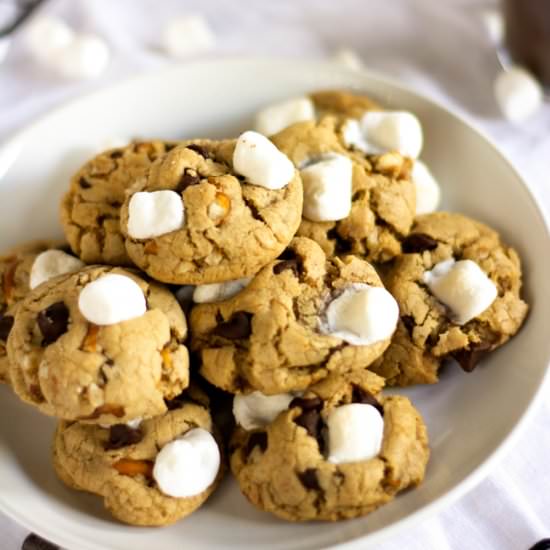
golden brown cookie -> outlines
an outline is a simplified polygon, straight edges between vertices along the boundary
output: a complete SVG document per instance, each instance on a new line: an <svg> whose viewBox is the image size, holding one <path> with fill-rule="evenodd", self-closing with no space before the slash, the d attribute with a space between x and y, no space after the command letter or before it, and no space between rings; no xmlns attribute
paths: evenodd
<svg viewBox="0 0 550 550"><path fill-rule="evenodd" d="M359 118L367 111L378 111L383 109L379 104L368 96L361 94L356 94L343 90L321 90L310 94L310 97L320 117L326 114L339 116L345 118Z"/></svg>

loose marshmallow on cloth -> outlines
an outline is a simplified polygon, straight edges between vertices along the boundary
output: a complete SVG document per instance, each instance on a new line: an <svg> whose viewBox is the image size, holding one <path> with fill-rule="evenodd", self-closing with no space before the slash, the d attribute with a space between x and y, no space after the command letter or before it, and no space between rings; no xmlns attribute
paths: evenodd
<svg viewBox="0 0 550 550"><path fill-rule="evenodd" d="M512 122L519 123L525 120L535 113L542 106L543 98L543 92L541 84L524 68L515 66L509 68L498 75L495 81L494 88L495 97L500 108L506 118Z"/></svg>
<svg viewBox="0 0 550 550"><path fill-rule="evenodd" d="M355 50L348 48L339 48L334 54L331 59L337 63L352 70L358 71L364 68L364 64L361 58Z"/></svg>
<svg viewBox="0 0 550 550"><path fill-rule="evenodd" d="M246 131L238 137L233 156L234 171L246 177L248 183L274 190L287 186L294 177L294 166L287 156L280 151L268 138L259 133L252 131Z"/></svg>
<svg viewBox="0 0 550 550"><path fill-rule="evenodd" d="M415 160L411 174L411 178L416 190L416 215L424 214L434 212L438 208L440 201L440 187L427 166L421 160Z"/></svg>
<svg viewBox="0 0 550 550"><path fill-rule="evenodd" d="M143 292L137 283L129 277L118 274L106 274L86 285L81 291L79 296L78 305L81 313L88 321L97 325L110 325L135 318L144 314L147 310L146 300Z"/></svg>
<svg viewBox="0 0 550 550"><path fill-rule="evenodd" d="M161 36L161 44L166 53L175 58L182 58L203 53L213 49L215 42L215 36L207 22L202 16L196 15L174 17L163 29Z"/></svg>
<svg viewBox="0 0 550 550"><path fill-rule="evenodd" d="M450 309L453 315L453 319L457 324L462 325L474 318L490 307L498 294L496 286L475 262L471 260L464 260L456 261L451 258L435 265L431 271L426 271L423 276L423 280L435 297Z"/></svg>
<svg viewBox="0 0 550 550"><path fill-rule="evenodd" d="M368 460L377 456L381 450L384 430L384 421L379 411L374 406L367 404L353 403L340 406L330 411L326 422L328 429L328 461L332 463L337 464Z"/></svg>
<svg viewBox="0 0 550 550"><path fill-rule="evenodd" d="M270 395L265 395L258 390L246 395L235 395L233 403L233 412L236 422L246 430L261 428L275 420L279 413L287 409L294 396L289 393Z"/></svg>
<svg viewBox="0 0 550 550"><path fill-rule="evenodd" d="M179 229L184 225L185 219L183 198L173 190L162 190L151 192L136 192L129 201L128 233L132 238L141 239L153 238Z"/></svg>
<svg viewBox="0 0 550 550"><path fill-rule="evenodd" d="M202 428L195 428L188 431L181 437L165 445L157 455L153 469L153 475L162 493L172 497L179 498L191 497L201 493L209 487L216 479L220 465L220 451L215 439L210 432Z"/></svg>
<svg viewBox="0 0 550 550"><path fill-rule="evenodd" d="M70 45L75 38L75 34L69 26L59 18L52 16L42 15L44 16L34 17L26 28L24 33L24 37L27 47L34 58L40 62L45 63L49 62L57 52Z"/></svg>
<svg viewBox="0 0 550 550"><path fill-rule="evenodd" d="M381 287L376 287L362 283L354 283L345 288L344 292L331 302L326 311L326 324L320 328L326 333L339 338L353 345L369 345L390 338L396 328L399 315L399 308L397 302L387 290Z"/></svg>
<svg viewBox="0 0 550 550"><path fill-rule="evenodd" d="M300 97L283 101L269 106L258 112L255 119L255 127L256 131L266 136L270 136L278 132L295 123L315 119L315 110L313 102L307 97Z"/></svg>
<svg viewBox="0 0 550 550"><path fill-rule="evenodd" d="M336 221L346 218L351 211L352 199L352 178L353 166L351 161L348 157L337 154L330 154L300 171L304 188L304 205L303 216L312 221Z"/></svg>
<svg viewBox="0 0 550 550"><path fill-rule="evenodd" d="M222 283L215 283L196 286L192 295L194 303L209 303L222 301L230 298L236 295L248 285L252 279L249 277L245 277L239 279Z"/></svg>
<svg viewBox="0 0 550 550"><path fill-rule="evenodd" d="M85 265L81 260L60 250L48 250L39 254L33 262L30 273L29 286L33 289L52 278L64 274L79 270Z"/></svg>
<svg viewBox="0 0 550 550"><path fill-rule="evenodd" d="M108 46L103 39L98 36L90 34L77 34L71 42L62 48L55 51L53 55L47 62L48 65L63 77L73 79L91 79L96 78L104 72L110 61L111 54Z"/></svg>

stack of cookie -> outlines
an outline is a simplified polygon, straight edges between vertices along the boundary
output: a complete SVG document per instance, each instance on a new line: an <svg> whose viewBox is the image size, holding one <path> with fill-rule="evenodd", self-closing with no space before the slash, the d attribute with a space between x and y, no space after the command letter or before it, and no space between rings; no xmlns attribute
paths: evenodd
<svg viewBox="0 0 550 550"><path fill-rule="evenodd" d="M236 139L138 142L102 153L85 164L73 178L60 210L68 244L43 242L20 246L0 258L0 373L23 401L60 420L54 442L54 465L59 476L68 486L98 494L116 518L135 525L167 525L195 511L217 487L223 474L225 455L244 495L256 506L287 520L333 520L365 515L423 479L429 455L427 431L420 414L406 397L381 394L384 386L437 382L440 368L452 357L465 371L472 371L480 357L506 342L519 329L528 309L520 297L521 273L519 258L489 227L461 215L436 211L440 189L420 157L423 130L414 114L385 110L368 98L343 92L320 92L267 107L257 115L256 131L246 131Z"/></svg>

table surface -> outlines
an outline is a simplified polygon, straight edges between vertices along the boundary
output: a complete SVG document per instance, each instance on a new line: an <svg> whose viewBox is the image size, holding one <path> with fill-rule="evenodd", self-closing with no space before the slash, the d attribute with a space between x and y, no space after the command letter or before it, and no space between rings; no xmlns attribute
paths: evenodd
<svg viewBox="0 0 550 550"><path fill-rule="evenodd" d="M163 25L175 15L198 13L204 15L215 32L217 41L214 50L204 57L227 55L261 55L320 58L331 57L340 47L352 48L369 68L398 78L409 86L447 105L486 131L518 168L546 212L550 209L550 105L545 105L539 113L521 126L513 126L500 117L492 92L492 83L499 70L494 48L482 23L482 12L498 6L491 0L448 0L436 3L431 0L370 0L301 0L273 2L257 0L188 0L184 3L177 0L72 0L50 0L40 11L59 14L77 28L99 33L109 41L114 57L105 75L95 81L71 82L58 79L34 63L24 45L24 29L16 35L6 59L0 67L0 140L7 139L14 131L49 109L72 97L136 73L168 65L173 62L159 51L159 36ZM550 454L550 400L542 400L539 409L515 446L485 481L455 504L433 517L379 546L379 550L526 550L541 538L550 536L550 498L544 489L550 481L550 472L546 465ZM19 550L28 531L0 514L0 546L5 550Z"/></svg>

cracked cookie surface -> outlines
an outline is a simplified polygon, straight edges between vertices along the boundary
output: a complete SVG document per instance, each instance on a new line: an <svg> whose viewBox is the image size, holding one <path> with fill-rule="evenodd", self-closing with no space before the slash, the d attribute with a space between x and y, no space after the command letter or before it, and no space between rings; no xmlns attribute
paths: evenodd
<svg viewBox="0 0 550 550"><path fill-rule="evenodd" d="M354 346L335 336L320 332L320 324L329 302L353 283L364 283L374 286L383 286L376 272L369 263L354 256L328 257L316 243L306 238L295 238L282 257L263 268L247 287L234 297L219 303L201 304L194 307L190 316L191 348L201 356L201 374L214 385L233 393L246 393L254 388L268 395L304 389L333 372L343 375L352 371L368 367L389 345L390 338L367 345Z"/></svg>
<svg viewBox="0 0 550 550"><path fill-rule="evenodd" d="M164 282L182 284L200 284L222 282L253 275L282 252L295 234L301 219L303 196L301 180L297 172L285 188L274 190L247 183L233 171L233 157L236 141L191 140L183 143L152 166L146 182L133 188L131 192L168 190L175 191L184 199L185 223L181 229L148 239L134 239L128 235L128 197L123 207L121 219L128 253L133 262L155 279Z"/></svg>
<svg viewBox="0 0 550 550"><path fill-rule="evenodd" d="M132 143L126 147L113 149L101 153L83 165L71 179L69 191L65 195L61 204L61 220L66 237L74 253L87 263L100 263L124 266L131 266L132 262L127 255L120 229L120 209L125 199L126 190L146 175L151 163L175 146L176 142L149 141Z"/></svg>
<svg viewBox="0 0 550 550"><path fill-rule="evenodd" d="M166 412L164 398L174 397L188 385L188 351L182 343L187 333L186 319L178 303L171 293L159 284L148 282L129 271L119 268L91 266L73 274L58 277L36 288L20 303L8 341L11 385L22 400L37 407L43 413L65 419L105 424L127 422L136 418L146 418ZM80 291L90 282L105 274L118 274L127 276L137 283L145 295L147 310L145 315L111 325L99 326L88 322L81 313L78 303Z"/></svg>
<svg viewBox="0 0 550 550"><path fill-rule="evenodd" d="M353 254L361 255L369 261L386 262L401 252L400 240L409 233L415 214L415 188L409 177L413 162L397 153L366 156L360 152L345 148L339 133L339 122L334 116L325 116L318 122L307 121L295 124L273 136L272 140L292 161L299 170L310 162L331 153L347 156L353 161L352 184L352 203L350 215L339 221L316 222L303 218L297 234L315 240L328 255Z"/></svg>
<svg viewBox="0 0 550 550"><path fill-rule="evenodd" d="M370 393L373 388L372 372L353 373L346 383L334 375L312 387L300 398L296 399L269 426L248 432L240 428L236 430L232 441L231 468L244 495L257 507L290 521L322 520L337 520L365 515L393 499L399 491L417 485L423 480L429 453L426 427L420 415L407 398L399 396L375 397ZM379 454L371 459L337 464L327 461L324 436L326 415L336 407L351 403L366 403L374 406L383 414L384 426L382 445Z"/></svg>
<svg viewBox="0 0 550 550"><path fill-rule="evenodd" d="M185 392L180 401L164 414L142 422L136 430L123 424L108 428L92 425L62 421L58 425L54 440L53 453L55 470L62 481L71 488L89 492L103 497L105 507L120 521L134 525L153 526L168 525L190 514L200 507L218 485L223 475L223 465L219 470L216 480L204 491L191 497L177 498L166 495L159 488L152 475L153 465L161 449L167 444L194 428L202 428L216 435L209 411L205 404L188 400Z"/></svg>
<svg viewBox="0 0 550 550"><path fill-rule="evenodd" d="M516 251L502 242L497 232L485 225L460 214L439 212L417 217L409 237L403 241L404 254L395 260L384 277L384 283L400 305L400 321L388 351L370 368L385 377L389 385L406 385L437 382L439 369L444 359L454 358L466 372L472 371L482 357L503 344L518 331L527 314L528 306L520 297L522 278L520 260ZM434 297L422 280L425 271L432 269L434 265L450 258L475 261L497 288L498 294L492 305L476 317L463 325L453 323L445 306Z"/></svg>

